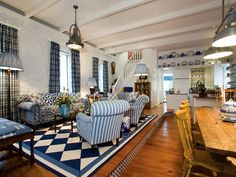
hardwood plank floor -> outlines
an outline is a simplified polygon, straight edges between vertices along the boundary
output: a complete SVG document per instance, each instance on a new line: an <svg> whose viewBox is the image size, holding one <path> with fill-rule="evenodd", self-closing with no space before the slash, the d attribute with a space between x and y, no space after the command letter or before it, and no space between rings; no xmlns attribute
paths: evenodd
<svg viewBox="0 0 236 177"><path fill-rule="evenodd" d="M154 133L147 142L138 154L131 165L126 171L123 175L123 177L137 177L141 176L162 177L177 177L181 176L183 161L183 151L181 143L179 136L176 120L172 117L167 117L161 125L156 129ZM7 177L32 177L30 176L39 177L52 177L57 176L50 172L39 165L36 164L32 166L25 166L17 169L7 175ZM157 107L150 110L145 110L145 114L160 114L160 109L164 109L162 104L158 109Z"/></svg>
<svg viewBox="0 0 236 177"><path fill-rule="evenodd" d="M145 176L152 177L177 177L181 176L182 172L183 160L183 151L176 121L173 116L168 116L164 121L161 126L158 127L150 138L140 151L131 164L126 170L122 177L141 177ZM147 113L151 112L154 113L155 109L150 111L146 111Z"/></svg>

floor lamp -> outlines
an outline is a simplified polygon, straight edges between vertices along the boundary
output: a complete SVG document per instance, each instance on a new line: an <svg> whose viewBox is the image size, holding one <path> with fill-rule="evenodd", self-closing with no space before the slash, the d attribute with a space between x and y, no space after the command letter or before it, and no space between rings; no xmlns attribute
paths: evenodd
<svg viewBox="0 0 236 177"><path fill-rule="evenodd" d="M14 54L6 52L2 52L4 53L0 53L0 69L3 70L8 70L8 84L7 101L7 117L8 119L12 119L11 116L11 103L10 105L11 99L11 71L13 70L22 71L23 69L21 62L18 56Z"/></svg>

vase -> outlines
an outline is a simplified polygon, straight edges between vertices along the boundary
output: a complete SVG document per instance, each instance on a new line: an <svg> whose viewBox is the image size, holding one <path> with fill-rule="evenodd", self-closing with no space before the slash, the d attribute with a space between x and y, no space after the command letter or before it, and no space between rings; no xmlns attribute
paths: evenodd
<svg viewBox="0 0 236 177"><path fill-rule="evenodd" d="M60 116L64 117L66 117L64 118L69 117L70 113L70 109L69 105L65 104L61 104L63 105L60 105Z"/></svg>

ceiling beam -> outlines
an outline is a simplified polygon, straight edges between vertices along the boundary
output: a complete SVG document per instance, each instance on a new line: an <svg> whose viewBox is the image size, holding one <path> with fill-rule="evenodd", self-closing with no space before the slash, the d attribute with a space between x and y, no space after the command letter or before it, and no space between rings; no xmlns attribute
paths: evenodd
<svg viewBox="0 0 236 177"><path fill-rule="evenodd" d="M206 3L181 10L173 12L160 16L154 17L150 19L145 19L147 20L140 21L126 25L105 30L100 31L92 34L83 40L87 41L94 40L100 38L111 35L113 34L131 30L159 23L180 18L198 13L199 13L215 9L220 7L221 5L222 4L218 2L220 1L214 1L212 2Z"/></svg>
<svg viewBox="0 0 236 177"><path fill-rule="evenodd" d="M78 25L80 27L84 25L100 19L116 14L129 9L145 4L156 0L127 0L123 2L108 8L91 14L83 18L79 18ZM74 22L72 17L70 21L69 19L68 22L59 27L59 31L62 32L66 31L70 25Z"/></svg>
<svg viewBox="0 0 236 177"><path fill-rule="evenodd" d="M145 35L132 38L120 40L112 42L99 45L96 46L99 48L99 49L116 46L131 43L147 40L163 37L165 37L178 34L194 31L206 29L212 28L214 26L219 24L221 22L218 20L214 20L216 21L212 21L200 24L197 24L190 26L179 28L177 28L165 31L152 34Z"/></svg>
<svg viewBox="0 0 236 177"><path fill-rule="evenodd" d="M131 50L138 49L150 48L164 46L172 44L185 43L191 41L206 39L209 39L213 37L214 35L214 29L211 30L201 31L200 31L192 33L177 35L179 36L173 36L161 39L155 39L147 41L143 41L143 42L129 44L116 47L112 47L104 50L106 53L107 54L112 54L119 53Z"/></svg>
<svg viewBox="0 0 236 177"><path fill-rule="evenodd" d="M41 1L37 3L33 6L27 11L26 10L25 15L28 19L29 18L48 8L54 5L60 1L61 0L48 0L46 1L41 2L43 1Z"/></svg>

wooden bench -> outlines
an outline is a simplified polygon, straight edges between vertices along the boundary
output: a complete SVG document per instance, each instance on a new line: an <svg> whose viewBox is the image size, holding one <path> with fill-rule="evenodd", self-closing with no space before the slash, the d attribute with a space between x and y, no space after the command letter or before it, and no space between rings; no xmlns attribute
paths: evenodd
<svg viewBox="0 0 236 177"><path fill-rule="evenodd" d="M12 145L15 143L19 142L19 146L18 151L20 157L23 156L27 157L28 160L23 162L17 161L15 165L13 167L4 169L1 168L0 170L0 174L6 173L13 170L17 167L21 166L29 162L32 164L34 163L34 150L33 145L34 134L33 129L30 128L26 126L9 120L2 118L0 118L0 151L8 149L9 150L13 149L8 147L13 147ZM25 139L30 139L30 144L31 148L30 149L31 153L32 154L28 155L22 151L22 141L27 140ZM5 155L1 157L0 158L0 162L9 158L11 158L15 156L14 152L13 154L9 155Z"/></svg>

